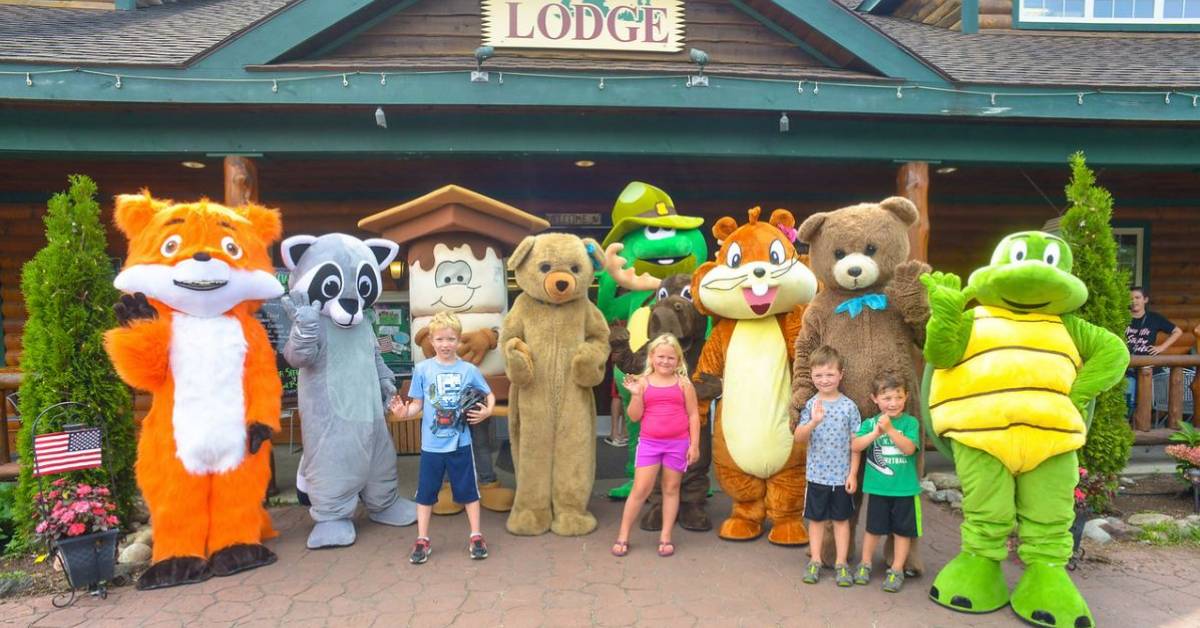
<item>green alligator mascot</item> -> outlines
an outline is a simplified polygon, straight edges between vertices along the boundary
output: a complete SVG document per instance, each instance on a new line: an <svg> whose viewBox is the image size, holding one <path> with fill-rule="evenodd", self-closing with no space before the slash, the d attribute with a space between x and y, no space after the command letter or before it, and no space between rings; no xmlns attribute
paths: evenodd
<svg viewBox="0 0 1200 628"><path fill-rule="evenodd" d="M988 266L973 271L964 289L957 275L938 272L922 275L931 307L924 353L927 363L925 383L926 428L938 449L952 457L963 488L962 551L938 573L929 596L942 606L961 612L987 613L1009 604L1020 618L1037 626L1089 628L1095 624L1087 604L1064 568L1072 552L1073 492L1079 478L1076 451L1084 445L1090 421L1090 404L1099 393L1119 383L1130 358L1122 338L1070 314L1088 301L1088 290L1072 273L1073 255L1065 240L1045 232L1027 231L1008 235L997 247ZM1014 523L1020 538L1018 554L1027 567L1010 596L1001 568ZM972 297L980 305L964 310Z"/></svg>
<svg viewBox="0 0 1200 628"><path fill-rule="evenodd" d="M610 325L618 321L625 322L629 326L631 348L636 351L646 340L650 308L645 304L658 288L662 279L679 274L690 274L707 259L708 248L700 229L704 218L682 216L677 213L672 199L662 190L650 184L634 181L626 186L615 203L612 212L612 227L602 245L606 253L605 269L598 276L597 305ZM609 498L626 499L631 489L640 423L625 421L629 438L626 474L629 481L609 491ZM629 394L621 384L625 375L614 367L613 372L623 407L628 406Z"/></svg>

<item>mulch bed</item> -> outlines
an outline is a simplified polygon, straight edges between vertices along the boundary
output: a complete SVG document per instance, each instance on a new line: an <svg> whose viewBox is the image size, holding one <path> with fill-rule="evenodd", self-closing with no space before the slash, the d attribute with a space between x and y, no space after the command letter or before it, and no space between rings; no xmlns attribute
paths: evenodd
<svg viewBox="0 0 1200 628"><path fill-rule="evenodd" d="M1141 512L1157 512L1180 518L1194 513L1194 504L1190 486L1173 474L1154 474L1156 475L1134 477L1132 486L1119 490L1113 502L1113 514L1124 517Z"/></svg>

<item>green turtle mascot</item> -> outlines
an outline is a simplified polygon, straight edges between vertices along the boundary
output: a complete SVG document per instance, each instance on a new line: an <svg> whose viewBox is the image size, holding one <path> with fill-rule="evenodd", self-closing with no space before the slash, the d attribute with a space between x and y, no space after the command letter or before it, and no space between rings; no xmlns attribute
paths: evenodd
<svg viewBox="0 0 1200 628"><path fill-rule="evenodd" d="M1090 404L1099 393L1120 382L1130 357L1121 337L1070 314L1086 303L1089 294L1083 282L1072 274L1073 255L1066 241L1048 233L1028 231L1009 235L998 244L989 265L972 272L964 289L957 275L938 272L921 276L931 307L924 353L927 362L925 382L926 427L939 450L952 457L963 487L962 547L960 553L937 574L929 596L942 606L961 612L987 613L1009 604L1021 619L1038 626L1088 628L1095 625L1090 610L1064 568L1072 552L1073 492L1079 478L1076 451L1084 445L1090 421ZM1015 524L1020 540L1018 553L1026 569L1010 596L1000 565L1007 555L1006 541ZM964 309L972 298L978 306Z"/></svg>
<svg viewBox="0 0 1200 628"><path fill-rule="evenodd" d="M703 225L703 218L679 215L671 198L665 191L644 182L633 181L624 188L614 205L611 216L613 225L602 244L606 254L605 268L598 275L597 305L610 325L623 320L629 327L631 348L635 351L647 341L650 310L646 303L657 290L662 279L679 274L690 274L708 258L707 244L699 228ZM609 496L615 499L625 499L631 491L639 424L625 421L629 438L626 470L627 482L611 490ZM624 374L614 367L614 377L623 407L628 406L629 394L622 385Z"/></svg>

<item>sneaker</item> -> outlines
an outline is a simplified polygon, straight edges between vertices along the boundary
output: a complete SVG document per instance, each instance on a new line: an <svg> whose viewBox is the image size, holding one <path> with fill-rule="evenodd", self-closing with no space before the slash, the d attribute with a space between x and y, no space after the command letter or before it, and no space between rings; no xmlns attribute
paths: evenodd
<svg viewBox="0 0 1200 628"><path fill-rule="evenodd" d="M625 438L617 437L619 438L607 437L603 440L607 444L614 447L626 447L628 444L628 440Z"/></svg>
<svg viewBox="0 0 1200 628"><path fill-rule="evenodd" d="M885 592L894 593L899 592L903 585L905 577L903 572L890 569L888 569L884 580L883 589Z"/></svg>
<svg viewBox="0 0 1200 628"><path fill-rule="evenodd" d="M409 558L411 564L422 564L427 561L432 552L430 540L424 537L418 537L414 543Z"/></svg>
<svg viewBox="0 0 1200 628"><path fill-rule="evenodd" d="M848 565L843 563L841 564L835 565L835 581L838 587L848 587L853 586L854 582L853 577L850 572Z"/></svg>
<svg viewBox="0 0 1200 628"><path fill-rule="evenodd" d="M471 559L476 560L486 559L489 555L487 546L482 534L474 534L470 536L469 547L469 555Z"/></svg>
<svg viewBox="0 0 1200 628"><path fill-rule="evenodd" d="M819 576L822 565L819 561L811 561L807 565L803 579L803 582L807 584L816 584L819 580Z"/></svg>
<svg viewBox="0 0 1200 628"><path fill-rule="evenodd" d="M861 563L857 568L854 577L854 584L859 585L866 585L870 582L872 566L867 563Z"/></svg>

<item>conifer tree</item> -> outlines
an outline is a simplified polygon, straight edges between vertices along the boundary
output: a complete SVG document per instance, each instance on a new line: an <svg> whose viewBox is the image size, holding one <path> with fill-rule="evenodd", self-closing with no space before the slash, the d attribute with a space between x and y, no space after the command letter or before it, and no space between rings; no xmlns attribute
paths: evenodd
<svg viewBox="0 0 1200 628"><path fill-rule="evenodd" d="M22 422L19 439L21 466L16 505L19 528L12 548L32 548L37 512L32 500L40 485L32 475L31 432L33 421L42 411L62 401L82 402L91 409L84 415L78 412L48 412L37 427L39 433L55 431L68 423L84 423L104 428L104 468L63 474L72 481L102 484L111 488L122 524L127 524L135 491L133 468L135 449L130 391L117 376L103 346L103 332L117 325L112 307L119 295L113 286L114 268L106 252L106 233L99 219L100 209L96 201L97 185L87 176L70 176L70 190L51 197L45 219L47 244L22 269L21 286L28 314L23 339L21 366L23 374L19 406Z"/></svg>
<svg viewBox="0 0 1200 628"><path fill-rule="evenodd" d="M1087 166L1083 152L1077 152L1069 158L1073 177L1066 187L1066 196L1070 205L1060 222L1063 237L1070 245L1074 258L1074 274L1084 282L1089 292L1089 301L1075 314L1122 337L1130 319L1130 297L1128 273L1118 268L1116 260L1116 245L1111 226L1113 199L1107 190L1095 184L1095 175ZM1124 398L1125 380L1099 395L1086 444L1081 453L1080 462L1095 482L1101 481L1114 488L1117 475L1124 469L1130 455L1133 436L1127 417L1127 408ZM1101 510L1108 506L1109 496L1103 491L1089 491L1088 498L1091 507Z"/></svg>

